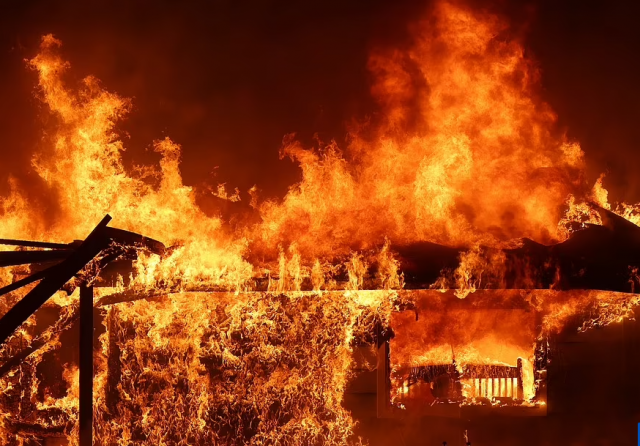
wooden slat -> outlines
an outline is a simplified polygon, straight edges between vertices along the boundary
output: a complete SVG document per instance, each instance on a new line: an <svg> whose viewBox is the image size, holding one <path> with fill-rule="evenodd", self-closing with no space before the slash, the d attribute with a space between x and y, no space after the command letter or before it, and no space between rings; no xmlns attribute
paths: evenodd
<svg viewBox="0 0 640 446"><path fill-rule="evenodd" d="M74 244L51 243L47 242L31 241L22 240L4 239L0 239L0 245L17 246L30 247L50 249L69 250L74 249Z"/></svg>
<svg viewBox="0 0 640 446"><path fill-rule="evenodd" d="M66 250L55 250L51 251L0 251L0 267L3 267L36 263L40 263L49 262L66 259L73 252Z"/></svg>

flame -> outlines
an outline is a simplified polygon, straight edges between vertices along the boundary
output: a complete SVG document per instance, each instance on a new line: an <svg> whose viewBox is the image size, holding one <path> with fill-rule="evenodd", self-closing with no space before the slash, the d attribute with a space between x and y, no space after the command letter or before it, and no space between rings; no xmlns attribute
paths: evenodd
<svg viewBox="0 0 640 446"><path fill-rule="evenodd" d="M392 388L398 393L405 376L407 367L418 367L428 365L454 365L461 374L466 365L496 365L516 367L519 357L523 362L523 387L525 400L531 400L535 394L533 374L534 341L537 337L534 314L525 310L509 309L449 308L439 298L422 291L415 301L420 314L417 319L414 312L408 311L393 314L391 323L396 334L390 344L392 371ZM495 297L500 299L500 291L495 291Z"/></svg>
<svg viewBox="0 0 640 446"><path fill-rule="evenodd" d="M40 53L28 63L38 74L41 97L56 119L55 131L45 147L33 159L33 168L47 184L59 216L51 221L31 209L15 181L9 196L2 199L7 236L65 241L83 237L107 211L121 227L161 240L173 250L163 261L145 258L138 265L137 285L181 290L217 286L228 289L247 289L252 278L263 273L258 259L267 259L267 270L283 272L277 264L283 250L297 250L302 273L318 260L322 264L352 257L354 252L422 241L458 246L503 246L524 235L544 243L564 239L569 235L558 228L562 205L581 183L583 156L578 145L555 133L555 114L536 95L538 73L517 39L508 39L506 21L442 0L429 11L428 20L414 24L412 46L406 51L379 49L370 56L369 68L376 79L371 89L383 112L376 123L351 129L351 142L344 153L334 141L309 151L291 136L285 138L281 153L298 161L304 178L280 201L258 203L255 188L250 191L252 205L259 210L261 222L230 232L220 217L208 216L195 204L195 190L183 184L179 168L181 147L169 139L154 142L153 150L161 156L159 166L138 166L128 173L122 162L124 143L117 138L116 125L130 110L131 102L101 88L97 79L88 76L76 92L63 81L69 66L58 53L61 42L50 35L43 38ZM238 190L229 195L225 185L219 185L213 195L233 202L242 199Z"/></svg>
<svg viewBox="0 0 640 446"><path fill-rule="evenodd" d="M351 326L367 307L358 306L344 293L307 293L292 297L276 294L251 293L231 294L192 293L171 295L156 302L140 301L114 310L111 339L103 338L103 343L115 344L119 353L118 373L128 378L115 387L104 377L102 393L108 400L98 409L99 434L106 444L125 444L135 441L151 444L188 442L194 444L244 444L261 441L295 444L321 443L340 445L353 433L353 422L341 403L351 364ZM114 370L103 370L106 376Z"/></svg>
<svg viewBox="0 0 640 446"><path fill-rule="evenodd" d="M432 286L432 288L444 292L450 289L454 289L455 296L462 299L482 288L506 288L504 282L504 278L506 259L504 252L500 250L484 249L476 244L470 249L461 253L459 266L452 272L445 270Z"/></svg>
<svg viewBox="0 0 640 446"><path fill-rule="evenodd" d="M545 243L565 237L556 230L566 196L581 182L583 155L579 146L554 133L556 118L551 109L536 96L537 73L532 62L527 59L519 42L505 38L506 23L494 16L479 14L453 3L438 1L428 20L414 25L414 45L407 51L381 50L370 56L369 67L376 79L372 91L384 113L376 128L364 127L353 129L346 157L333 141L316 151L306 149L290 137L285 139L283 153L300 163L303 180L291 189L282 203L267 202L260 207L264 223L257 230L257 245L266 249L274 243L297 243L301 251L323 256L351 249L366 249L387 236L393 244L429 241L455 246L481 243L496 246L518 237L528 237Z"/></svg>
<svg viewBox="0 0 640 446"><path fill-rule="evenodd" d="M85 78L78 93L69 89L63 81L63 75L70 65L62 60L57 50L61 43L50 35L43 38L40 52L29 64L38 74L42 98L58 121L57 129L52 141L52 150L37 154L33 161L33 167L45 181L58 199L59 212L64 218L55 218L45 234L21 233L21 237L43 237L63 241L84 237L105 213L110 213L123 229L132 230L163 241L169 245L180 245L165 263L156 266L154 280L173 282L178 276L181 283L203 283L236 287L240 286L252 275L252 266L242 258L247 245L243 240L224 233L221 219L207 216L197 207L193 189L184 185L179 171L180 147L168 138L154 142L154 149L161 157L158 169L148 167L139 169L138 176L127 175L122 162L123 143L117 139L114 129L116 123L126 115L131 107L129 101L100 88L98 81L92 77ZM220 187L217 193L226 195L224 187Z"/></svg>

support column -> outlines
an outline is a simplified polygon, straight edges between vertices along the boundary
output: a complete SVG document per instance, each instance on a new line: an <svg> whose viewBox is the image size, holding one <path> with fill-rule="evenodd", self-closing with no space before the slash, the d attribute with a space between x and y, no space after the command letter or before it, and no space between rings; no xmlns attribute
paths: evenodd
<svg viewBox="0 0 640 446"><path fill-rule="evenodd" d="M517 361L518 378L517 391L517 398L518 400L522 400L524 399L523 384L523 375L524 377L523 368L523 362L522 358L518 358Z"/></svg>
<svg viewBox="0 0 640 446"><path fill-rule="evenodd" d="M80 288L80 320L79 359L79 441L80 446L92 446L93 398L93 333L94 329L93 320L93 286L82 285Z"/></svg>

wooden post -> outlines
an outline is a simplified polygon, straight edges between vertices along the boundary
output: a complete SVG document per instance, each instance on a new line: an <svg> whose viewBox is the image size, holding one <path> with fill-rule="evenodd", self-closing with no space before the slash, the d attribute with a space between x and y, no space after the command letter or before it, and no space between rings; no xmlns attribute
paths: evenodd
<svg viewBox="0 0 640 446"><path fill-rule="evenodd" d="M82 285L80 288L80 319L79 362L79 442L80 446L92 446L93 400L93 333L94 329L93 322L93 286Z"/></svg>
<svg viewBox="0 0 640 446"><path fill-rule="evenodd" d="M547 377L549 341L548 336L543 334L543 314L540 312L536 312L536 331L538 334L535 344L534 378L536 380L537 386L535 397L536 401L545 403L545 409L548 401L547 390Z"/></svg>
<svg viewBox="0 0 640 446"><path fill-rule="evenodd" d="M523 362L522 358L518 358L517 361L518 378L517 391L517 398L518 400L522 400L524 399L523 384L523 375L524 377L523 368Z"/></svg>

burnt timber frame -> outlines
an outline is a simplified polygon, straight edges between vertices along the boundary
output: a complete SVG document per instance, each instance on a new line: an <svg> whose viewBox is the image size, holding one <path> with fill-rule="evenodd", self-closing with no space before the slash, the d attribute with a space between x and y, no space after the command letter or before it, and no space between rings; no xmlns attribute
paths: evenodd
<svg viewBox="0 0 640 446"><path fill-rule="evenodd" d="M94 323L93 319L94 299L94 280L98 277L100 270L110 263L126 255L132 249L143 249L161 255L164 251L164 244L137 234L107 226L112 216L106 215L84 241L64 244L30 241L0 239L0 244L36 248L50 249L50 251L18 251L0 252L0 267L28 264L37 264L59 260L61 262L33 274L4 287L0 288L0 296L35 282L40 282L9 310L0 320L0 346L7 342L18 328L31 316L54 294L61 289L90 263L97 261L97 273L93 276L81 277L79 312L80 325L79 348L79 446L91 446L93 441L93 343ZM35 347L12 359L0 369L6 369L17 365L39 347Z"/></svg>
<svg viewBox="0 0 640 446"><path fill-rule="evenodd" d="M79 434L80 446L91 446L93 438L93 379L94 375L93 352L93 334L94 330L93 311L93 287L83 284L80 288L80 318L79 361Z"/></svg>

